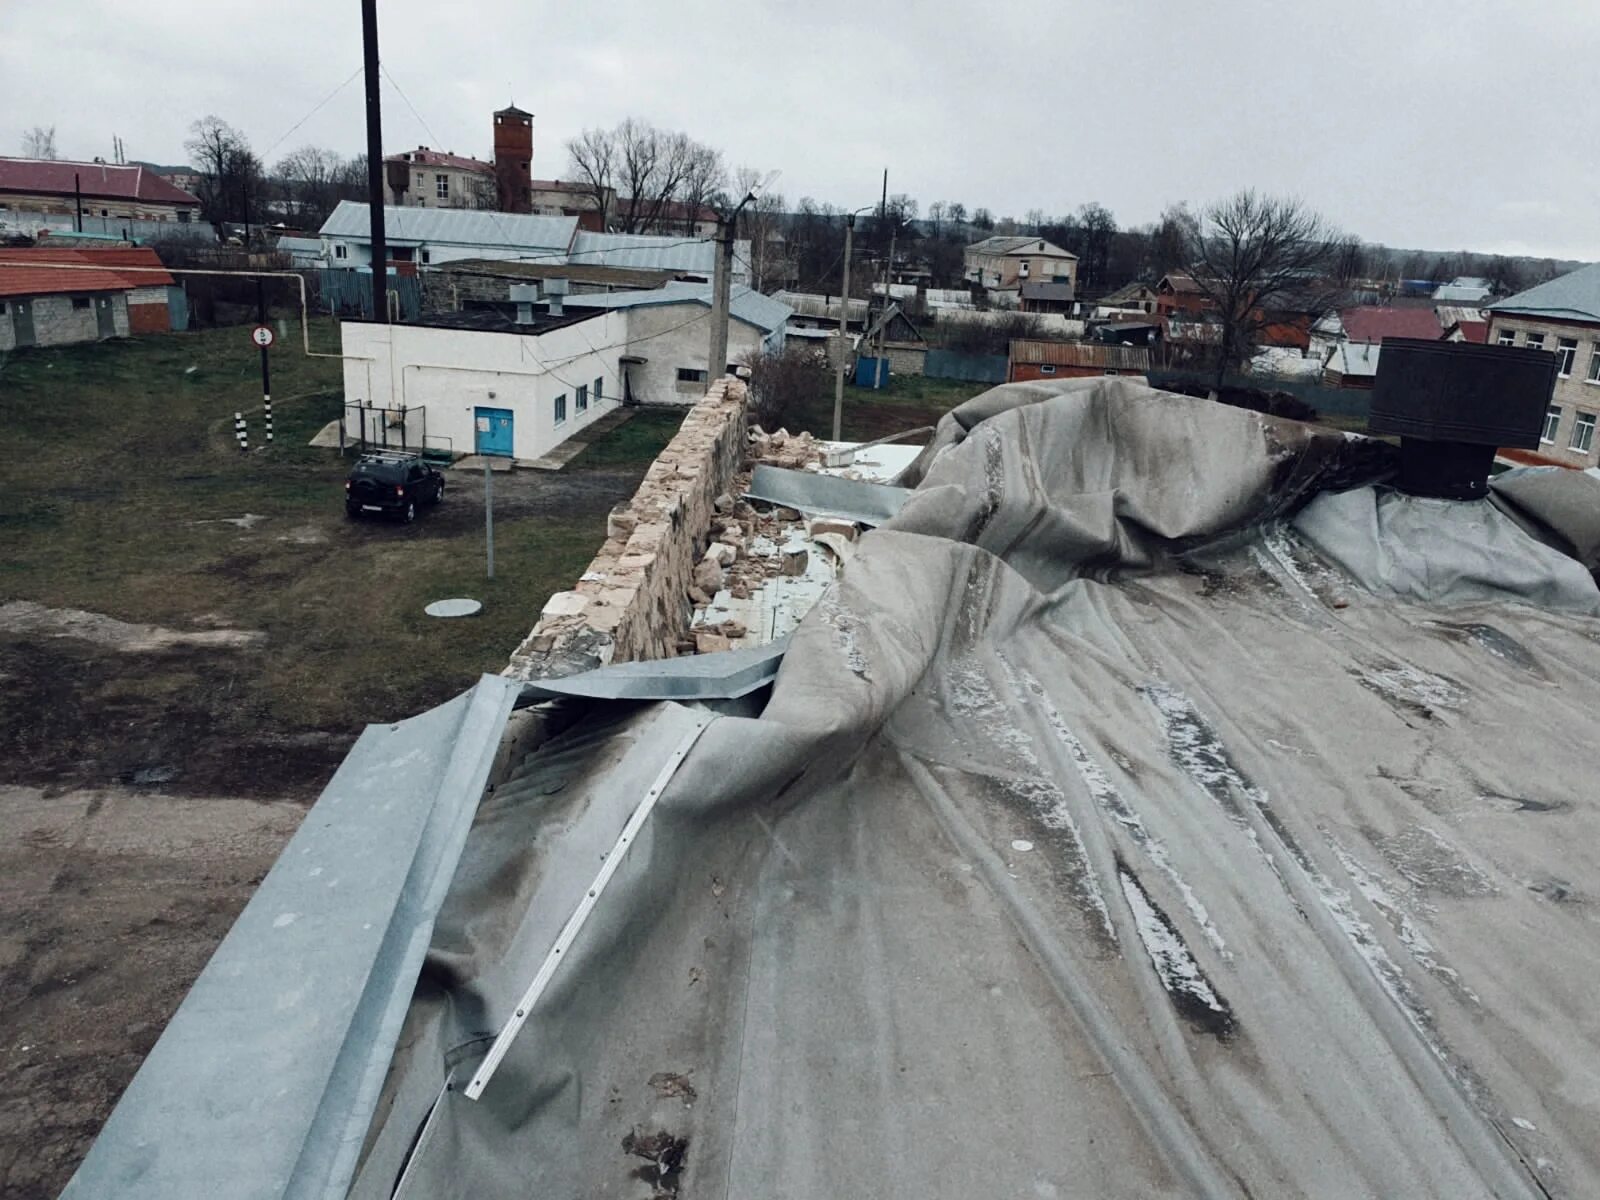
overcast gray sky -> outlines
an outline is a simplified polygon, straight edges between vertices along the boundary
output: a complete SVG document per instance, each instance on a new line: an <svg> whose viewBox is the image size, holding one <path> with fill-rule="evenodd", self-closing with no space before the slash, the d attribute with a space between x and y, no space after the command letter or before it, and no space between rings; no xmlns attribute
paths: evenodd
<svg viewBox="0 0 1600 1200"><path fill-rule="evenodd" d="M1416 2L1016 3L651 0L379 0L382 59L421 117L385 87L386 151L424 144L487 158L491 111L511 99L535 114L535 176L567 175L564 140L582 128L637 115L722 148L729 162L781 170L777 191L853 207L874 201L886 165L892 190L1018 216L1035 207L1055 214L1098 199L1126 226L1152 220L1169 201L1207 202L1244 185L1299 196L1363 239L1398 246L1600 259L1600 3L1578 0L1527 5ZM137 4L60 0L0 0L0 153L17 154L26 127L54 124L62 157L110 156L115 133L133 158L178 163L189 121L211 112L240 127L269 162L308 142L353 154L365 148L359 77L290 134L286 132L361 65L359 0L142 0Z"/></svg>

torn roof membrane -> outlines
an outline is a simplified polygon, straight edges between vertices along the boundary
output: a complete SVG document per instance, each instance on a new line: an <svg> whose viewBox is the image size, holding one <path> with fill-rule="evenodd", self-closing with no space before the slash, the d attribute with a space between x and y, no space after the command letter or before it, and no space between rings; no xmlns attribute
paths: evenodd
<svg viewBox="0 0 1600 1200"><path fill-rule="evenodd" d="M361 1145L350 1197L471 1195L663 1193L747 1195L1371 1196L1536 1197L1600 1195L1592 981L1600 976L1600 932L1585 910L1600 883L1600 816L1582 788L1600 709L1600 640L1592 616L1541 608L1509 573L1464 607L1392 596L1352 583L1282 523L1327 487L1381 482L1381 462L1339 434L1116 381L998 388L952 414L909 473L920 483L886 525L862 535L837 578L795 629L761 715L716 718L661 789L648 821L478 1101L459 1091L503 1028L695 714L674 703L593 704L512 764L478 809ZM210 1150L191 1124L169 1138L197 1160Z"/></svg>

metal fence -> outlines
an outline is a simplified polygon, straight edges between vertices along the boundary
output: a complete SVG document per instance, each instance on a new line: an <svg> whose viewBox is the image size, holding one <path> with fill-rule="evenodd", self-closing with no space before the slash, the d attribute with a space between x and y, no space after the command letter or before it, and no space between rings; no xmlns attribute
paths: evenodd
<svg viewBox="0 0 1600 1200"><path fill-rule="evenodd" d="M321 269L305 272L317 292L316 306L319 311L334 315L372 318L372 281L368 272L336 269ZM388 281L391 304L397 304L399 310L390 314L400 320L414 320L421 314L421 295L420 282L416 277L391 275Z"/></svg>
<svg viewBox="0 0 1600 1200"><path fill-rule="evenodd" d="M923 373L930 378L950 379L978 383L1004 383L1008 372L1008 358L1002 355L984 355L968 354L947 350L930 348L927 353Z"/></svg>

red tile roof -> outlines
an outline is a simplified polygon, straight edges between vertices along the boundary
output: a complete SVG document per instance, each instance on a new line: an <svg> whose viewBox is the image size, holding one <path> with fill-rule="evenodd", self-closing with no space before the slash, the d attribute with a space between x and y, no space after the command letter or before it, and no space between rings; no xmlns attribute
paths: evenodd
<svg viewBox="0 0 1600 1200"><path fill-rule="evenodd" d="M103 249L56 247L0 248L0 297L46 295L74 292L94 292L124 290L139 287L173 284L174 280L164 269L154 250L142 247ZM129 267L158 268L154 271L118 270Z"/></svg>
<svg viewBox="0 0 1600 1200"><path fill-rule="evenodd" d="M141 164L109 164L0 157L0 192L74 196L75 178L83 196L98 199L136 200L154 204L178 206L199 206L198 200Z"/></svg>
<svg viewBox="0 0 1600 1200"><path fill-rule="evenodd" d="M1388 337L1438 339L1442 332L1437 317L1432 308L1362 306L1344 310L1339 314L1346 334L1351 341L1379 343Z"/></svg>

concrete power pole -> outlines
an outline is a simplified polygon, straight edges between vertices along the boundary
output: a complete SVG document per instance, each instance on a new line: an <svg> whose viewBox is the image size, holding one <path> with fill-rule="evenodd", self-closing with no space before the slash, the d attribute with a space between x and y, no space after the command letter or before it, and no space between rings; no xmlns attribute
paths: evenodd
<svg viewBox="0 0 1600 1200"><path fill-rule="evenodd" d="M362 14L370 227L373 313L374 321L387 320L387 254L384 205L384 171L381 126L380 85L376 0L362 0Z"/></svg>
<svg viewBox="0 0 1600 1200"><path fill-rule="evenodd" d="M841 295L841 314L839 324L838 358L836 365L835 393L832 438L836 442L842 440L842 406L847 357L849 300L850 296L850 275L855 213L846 215L846 239L843 260L843 275Z"/></svg>
<svg viewBox="0 0 1600 1200"><path fill-rule="evenodd" d="M716 247L710 338L708 356L708 383L721 378L726 371L734 226L730 220L719 220Z"/></svg>

